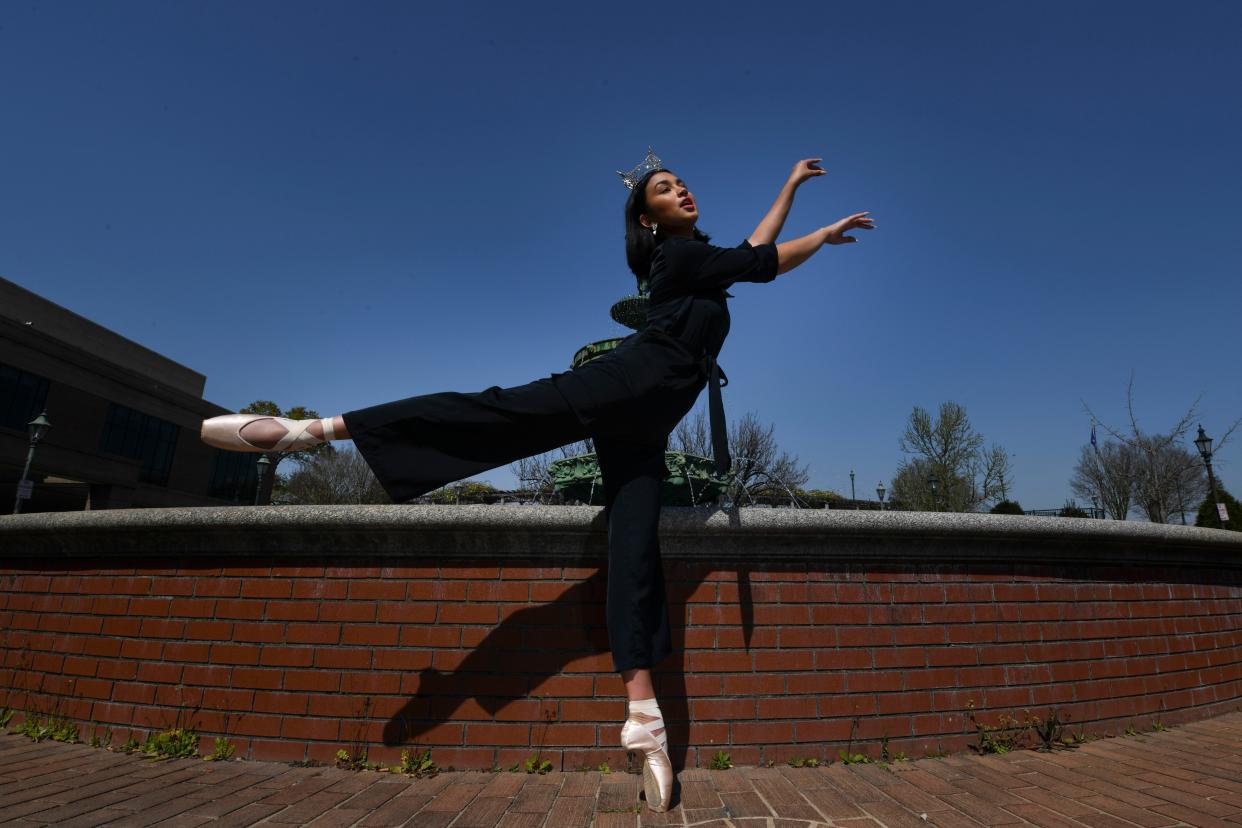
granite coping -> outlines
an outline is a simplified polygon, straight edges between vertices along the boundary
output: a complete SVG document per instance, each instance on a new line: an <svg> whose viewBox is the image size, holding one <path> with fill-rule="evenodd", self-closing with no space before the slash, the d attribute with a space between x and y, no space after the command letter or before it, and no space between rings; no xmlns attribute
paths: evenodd
<svg viewBox="0 0 1242 828"><path fill-rule="evenodd" d="M600 558L606 555L606 526L602 507L519 505L310 505L158 508L0 515L0 559L197 554L303 557L325 554L418 557L480 557L497 559ZM663 509L660 526L662 550L666 557L738 561L802 560L832 558L970 560L1017 556L1029 559L1037 548L1040 560L1077 561L1096 557L1118 563L1188 561L1242 565L1242 533L1196 527L1128 521L980 514L753 508L672 508Z"/></svg>

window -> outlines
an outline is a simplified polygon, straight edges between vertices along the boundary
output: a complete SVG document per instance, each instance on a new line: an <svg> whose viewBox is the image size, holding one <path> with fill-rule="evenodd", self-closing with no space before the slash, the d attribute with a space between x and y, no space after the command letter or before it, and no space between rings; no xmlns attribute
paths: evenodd
<svg viewBox="0 0 1242 828"><path fill-rule="evenodd" d="M212 477L208 492L208 496L249 504L255 500L257 481L257 457L254 453L233 452L220 450L217 454Z"/></svg>
<svg viewBox="0 0 1242 828"><path fill-rule="evenodd" d="M0 363L0 425L20 430L26 433L28 423L35 418L44 410L49 384L49 380Z"/></svg>
<svg viewBox="0 0 1242 828"><path fill-rule="evenodd" d="M180 427L172 423L116 403L110 403L100 445L101 451L134 459L140 462L140 480L159 485L167 484Z"/></svg>

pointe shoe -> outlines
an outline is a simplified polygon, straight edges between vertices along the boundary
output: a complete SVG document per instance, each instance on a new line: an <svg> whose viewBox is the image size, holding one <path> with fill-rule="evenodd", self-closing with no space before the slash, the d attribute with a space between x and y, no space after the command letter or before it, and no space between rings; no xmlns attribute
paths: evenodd
<svg viewBox="0 0 1242 828"><path fill-rule="evenodd" d="M621 736L622 744L627 750L642 750L644 755L643 770L644 790L648 808L654 812L666 812L670 805L674 778L667 750L667 737L664 730L662 719L633 711L622 728ZM648 724L659 724L657 728L649 729Z"/></svg>
<svg viewBox="0 0 1242 828"><path fill-rule="evenodd" d="M249 452L282 452L306 449L333 439L334 435L331 418L299 420L255 414L233 414L214 417L203 421L200 432L201 439L207 444L227 450ZM270 448L264 448L251 443L241 436L240 431L246 424L263 419L275 419L288 431ZM308 433L309 426L316 422L322 422L325 436L320 438Z"/></svg>

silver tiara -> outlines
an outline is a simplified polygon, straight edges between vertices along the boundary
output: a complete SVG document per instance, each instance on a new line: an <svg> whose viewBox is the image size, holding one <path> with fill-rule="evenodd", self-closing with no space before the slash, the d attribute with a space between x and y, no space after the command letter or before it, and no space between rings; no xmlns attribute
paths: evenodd
<svg viewBox="0 0 1242 828"><path fill-rule="evenodd" d="M633 189L642 178L649 172L663 169L662 161L649 146L646 158L628 173L617 171L627 189Z"/></svg>

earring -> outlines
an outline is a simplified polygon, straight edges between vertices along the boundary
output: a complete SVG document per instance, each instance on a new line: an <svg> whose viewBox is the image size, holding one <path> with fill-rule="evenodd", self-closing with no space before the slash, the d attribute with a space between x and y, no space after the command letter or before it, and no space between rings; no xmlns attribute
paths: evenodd
<svg viewBox="0 0 1242 828"><path fill-rule="evenodd" d="M651 231L653 235L653 236L657 233L658 225L659 224L653 224L651 227Z"/></svg>

